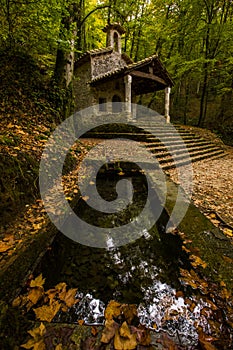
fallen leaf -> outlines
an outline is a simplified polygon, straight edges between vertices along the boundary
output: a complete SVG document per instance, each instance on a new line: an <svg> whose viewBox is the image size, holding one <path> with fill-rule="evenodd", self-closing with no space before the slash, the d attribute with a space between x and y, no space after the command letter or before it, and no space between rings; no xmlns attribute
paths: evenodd
<svg viewBox="0 0 233 350"><path fill-rule="evenodd" d="M94 326L91 327L91 332L93 336L96 336L98 333L98 331L96 327Z"/></svg>
<svg viewBox="0 0 233 350"><path fill-rule="evenodd" d="M122 313L123 313L125 318L127 322L127 324L131 324L132 320L137 316L137 306L134 304L123 304L120 309L121 309Z"/></svg>
<svg viewBox="0 0 233 350"><path fill-rule="evenodd" d="M45 292L47 293L44 293L48 296L50 303L50 305L53 301L53 300L57 293L58 292L57 289L51 289Z"/></svg>
<svg viewBox="0 0 233 350"><path fill-rule="evenodd" d="M13 246L8 244L10 243L1 242L0 245L0 253L3 253L9 250L9 249Z"/></svg>
<svg viewBox="0 0 233 350"><path fill-rule="evenodd" d="M111 300L108 304L106 309L105 310L104 315L106 320L111 320L114 316L115 318L118 317L121 313L121 304L113 300Z"/></svg>
<svg viewBox="0 0 233 350"><path fill-rule="evenodd" d="M87 201L89 198L89 196L84 196L81 198L85 201Z"/></svg>
<svg viewBox="0 0 233 350"><path fill-rule="evenodd" d="M23 296L19 296L17 297L13 300L12 305L14 307L18 307L22 304Z"/></svg>
<svg viewBox="0 0 233 350"><path fill-rule="evenodd" d="M36 315L36 318L42 321L44 321L51 322L59 310L61 306L61 305L58 301L54 301L51 305L45 305L36 309L33 309Z"/></svg>
<svg viewBox="0 0 233 350"><path fill-rule="evenodd" d="M114 337L115 333L119 326L113 319L106 319L105 323L105 327L102 333L101 340L101 342L105 343L109 343L112 338Z"/></svg>
<svg viewBox="0 0 233 350"><path fill-rule="evenodd" d="M55 286L55 289L59 292L64 291L65 290L67 285L66 284L65 282L62 282L58 284Z"/></svg>
<svg viewBox="0 0 233 350"><path fill-rule="evenodd" d="M233 237L233 231L231 229L227 228L226 227L223 231L225 235L229 237Z"/></svg>
<svg viewBox="0 0 233 350"><path fill-rule="evenodd" d="M45 277L44 280L41 273L39 276L38 276L33 280L31 280L30 285L30 287L43 287L43 286L45 282Z"/></svg>
<svg viewBox="0 0 233 350"><path fill-rule="evenodd" d="M216 340L218 339L213 337L212 337L204 333L201 327L199 327L198 330L199 337L199 341L200 345L203 350L217 350L217 348L212 344L210 343Z"/></svg>
<svg viewBox="0 0 233 350"><path fill-rule="evenodd" d="M62 350L62 344L58 344L57 346L56 344L55 350Z"/></svg>
<svg viewBox="0 0 233 350"><path fill-rule="evenodd" d="M133 332L131 333L136 333L137 337L137 341L139 345L145 346L149 346L151 343L151 338L149 329L146 329L146 327L141 325L137 328L135 327L131 327L133 328ZM156 326L157 327L152 327L155 329L158 327Z"/></svg>
<svg viewBox="0 0 233 350"><path fill-rule="evenodd" d="M40 326L29 331L27 332L30 334L33 339L28 340L28 342L24 344L21 345L21 347L26 349L41 350L45 350L46 348L43 339L44 333L45 335L46 329L42 322L40 325Z"/></svg>
<svg viewBox="0 0 233 350"><path fill-rule="evenodd" d="M64 301L66 305L70 308L71 307L78 302L78 299L75 298L75 296L77 292L77 288L72 288L74 289L70 289L64 294L65 293L60 293L59 296L60 300Z"/></svg>
<svg viewBox="0 0 233 350"><path fill-rule="evenodd" d="M165 333L162 333L162 334L159 340L157 341L162 344L162 349L171 350L176 350L178 349L176 345L172 339Z"/></svg>
<svg viewBox="0 0 233 350"><path fill-rule="evenodd" d="M34 288L33 288L29 291L28 298L31 302L35 305L38 301L43 295L44 293L44 289L40 287L36 287Z"/></svg>
<svg viewBox="0 0 233 350"><path fill-rule="evenodd" d="M137 336L136 333L132 334L131 335L130 330L126 322L124 322L119 330L117 329L115 334L114 341L114 346L116 350L131 350L135 349L137 345L137 341L136 340Z"/></svg>
<svg viewBox="0 0 233 350"><path fill-rule="evenodd" d="M200 267L206 268L207 267L207 263L204 261L199 257L194 255L190 255L190 260L192 260L191 263L193 267L195 267L202 266Z"/></svg>
<svg viewBox="0 0 233 350"><path fill-rule="evenodd" d="M46 349L43 339L42 339L38 341L33 340L35 339L31 339L26 343L21 345L21 347L27 349L40 350L44 350Z"/></svg>

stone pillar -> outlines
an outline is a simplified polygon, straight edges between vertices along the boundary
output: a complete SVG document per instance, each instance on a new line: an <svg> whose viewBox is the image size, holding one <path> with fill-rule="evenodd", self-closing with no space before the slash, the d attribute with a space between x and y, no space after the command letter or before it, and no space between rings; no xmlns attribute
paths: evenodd
<svg viewBox="0 0 233 350"><path fill-rule="evenodd" d="M165 90L165 114L166 122L169 123L170 123L169 107L170 105L170 93L171 89L170 87L166 87Z"/></svg>
<svg viewBox="0 0 233 350"><path fill-rule="evenodd" d="M124 77L125 89L125 98L126 108L125 112L127 113L128 117L128 119L131 119L132 115L131 117L131 92L132 76L130 75L128 75Z"/></svg>

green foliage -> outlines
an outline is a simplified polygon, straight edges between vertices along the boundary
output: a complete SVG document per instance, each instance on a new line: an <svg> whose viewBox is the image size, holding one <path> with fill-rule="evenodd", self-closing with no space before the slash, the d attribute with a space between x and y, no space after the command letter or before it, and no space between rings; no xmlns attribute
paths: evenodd
<svg viewBox="0 0 233 350"><path fill-rule="evenodd" d="M232 102L232 75L233 69L232 56L233 39L231 30L233 11L232 0L178 0L174 1L164 0L80 0L74 2L70 0L32 1L22 0L0 0L0 50L6 54L9 49L16 51L19 49L27 54L26 61L29 56L33 57L37 65L49 79L53 77L55 68L59 67L59 57L61 58L59 72L56 82L56 88L50 95L55 101L56 108L66 112L63 105L68 104L72 108L72 91L65 91L67 86L62 82L64 69L67 55L73 50L77 57L87 50L101 47L105 45L105 34L101 31L107 22L120 22L125 28L126 32L123 38L123 50L136 61L157 53L176 82L172 92L172 105L171 115L175 118L183 118L188 122L197 122L198 116L200 124L209 125L213 120L217 120L220 114L229 115L229 111L221 105L228 97ZM151 99L160 100L160 93L158 97L144 98L151 106ZM36 82L42 78L37 79L30 85L33 91ZM75 42L72 48L72 38Z"/></svg>

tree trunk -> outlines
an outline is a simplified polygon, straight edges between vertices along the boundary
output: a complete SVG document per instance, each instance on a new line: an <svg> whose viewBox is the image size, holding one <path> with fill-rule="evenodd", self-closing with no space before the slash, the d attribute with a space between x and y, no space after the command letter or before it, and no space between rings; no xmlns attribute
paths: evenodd
<svg viewBox="0 0 233 350"><path fill-rule="evenodd" d="M203 126L206 114L206 107L207 102L206 98L207 92L208 72L208 65L206 61L204 64L204 76L202 92L201 96L200 107L200 113L199 117L198 124L199 127Z"/></svg>

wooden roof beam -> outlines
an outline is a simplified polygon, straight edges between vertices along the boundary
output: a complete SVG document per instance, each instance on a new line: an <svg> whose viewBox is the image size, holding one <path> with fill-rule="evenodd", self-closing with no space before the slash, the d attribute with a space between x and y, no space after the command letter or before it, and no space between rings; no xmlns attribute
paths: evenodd
<svg viewBox="0 0 233 350"><path fill-rule="evenodd" d="M151 73L147 73L139 71L133 70L135 71L130 72L130 75L137 77L142 78L150 79L160 83L166 86L168 85L165 80Z"/></svg>

